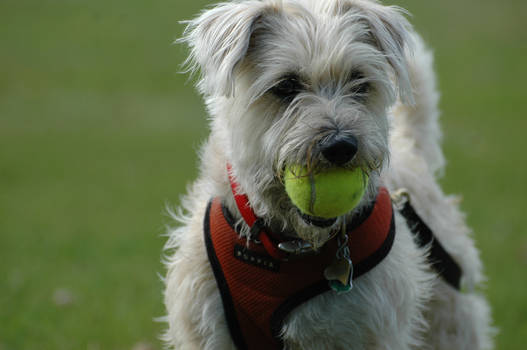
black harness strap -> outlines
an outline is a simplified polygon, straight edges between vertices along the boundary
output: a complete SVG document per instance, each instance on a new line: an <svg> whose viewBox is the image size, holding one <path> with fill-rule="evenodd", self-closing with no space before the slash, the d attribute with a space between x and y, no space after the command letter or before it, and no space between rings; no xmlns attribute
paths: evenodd
<svg viewBox="0 0 527 350"><path fill-rule="evenodd" d="M461 269L449 253L444 248L438 240L434 236L431 230L418 215L408 200L399 211L405 218L410 229L415 234L416 242L421 247L431 244L429 259L432 266L446 282L456 289L460 291L460 284L462 274Z"/></svg>

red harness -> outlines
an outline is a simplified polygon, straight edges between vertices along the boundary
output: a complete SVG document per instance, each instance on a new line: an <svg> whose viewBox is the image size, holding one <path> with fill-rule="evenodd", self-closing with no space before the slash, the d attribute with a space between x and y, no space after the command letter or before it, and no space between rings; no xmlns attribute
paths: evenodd
<svg viewBox="0 0 527 350"><path fill-rule="evenodd" d="M204 222L205 241L208 255L220 292L229 329L233 340L238 349L260 350L283 349L280 334L284 319L297 306L318 295L331 290L324 276L324 271L334 260L337 247L336 239L332 239L315 255L296 257L289 259L278 248L273 235L261 226L255 226L260 244L241 238L235 227L231 213L223 206L220 198L215 198L209 203ZM395 226L391 201L389 194L385 188L381 188L375 201L362 217L354 221L348 233L351 258L354 268L353 279L369 271L384 259L392 247L395 234ZM238 206L248 225L252 228L258 220L244 199L235 194ZM247 220L247 212L251 213L253 219Z"/></svg>

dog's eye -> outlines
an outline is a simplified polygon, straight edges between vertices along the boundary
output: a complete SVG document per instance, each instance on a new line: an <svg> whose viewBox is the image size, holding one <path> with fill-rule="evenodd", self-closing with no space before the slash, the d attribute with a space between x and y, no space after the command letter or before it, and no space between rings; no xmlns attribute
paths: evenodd
<svg viewBox="0 0 527 350"><path fill-rule="evenodd" d="M351 91L356 97L360 99L364 99L369 92L371 88L371 86L362 73L358 71L353 71L350 76L349 80L351 85Z"/></svg>
<svg viewBox="0 0 527 350"><path fill-rule="evenodd" d="M298 78L295 76L290 75L283 78L279 83L272 87L270 91L276 96L282 99L287 100L291 100L302 90L302 85Z"/></svg>

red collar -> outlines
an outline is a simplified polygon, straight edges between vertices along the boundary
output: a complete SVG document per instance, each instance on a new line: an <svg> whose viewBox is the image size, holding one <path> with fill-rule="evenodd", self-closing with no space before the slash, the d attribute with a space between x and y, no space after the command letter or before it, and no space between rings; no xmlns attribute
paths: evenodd
<svg viewBox="0 0 527 350"><path fill-rule="evenodd" d="M281 257L274 257L275 250L281 253L263 226L256 226L261 245L243 238L236 232L233 218L219 198L215 198L209 205L205 219L204 233L207 252L220 292L229 329L234 342L239 349L259 350L282 349L280 334L284 319L294 308L315 296L325 292L331 292L327 281L324 277L324 269L333 262L337 248L335 240L329 241L317 254L284 261ZM395 225L390 197L386 188L381 188L371 209L361 222L354 223L348 234L349 238L349 247L354 268L353 279L357 278L372 269L386 257L392 246L395 234ZM231 181L240 212L249 226L253 227L258 223L258 219L250 207L246 196L236 192L237 186ZM270 243L264 243L268 237Z"/></svg>
<svg viewBox="0 0 527 350"><path fill-rule="evenodd" d="M233 175L231 166L228 163L227 169L231 188L235 201L237 207L240 214L250 229L250 233L251 239L261 242L269 255L274 258L279 260L283 260L287 258L287 255L278 248L276 237L272 238L274 235L269 231L264 229L263 221L257 217L252 208L249 202L249 200L246 194L239 192L239 186L235 180Z"/></svg>

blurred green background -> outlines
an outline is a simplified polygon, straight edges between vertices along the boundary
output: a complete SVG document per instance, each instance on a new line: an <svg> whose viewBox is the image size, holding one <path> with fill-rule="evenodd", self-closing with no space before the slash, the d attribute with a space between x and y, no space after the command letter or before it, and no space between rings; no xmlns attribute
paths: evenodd
<svg viewBox="0 0 527 350"><path fill-rule="evenodd" d="M177 74L186 49L171 44L183 29L177 21L190 18L209 1L139 0L0 0L0 349L161 349L158 337L165 325L152 320L163 315L161 275L165 272L160 262L166 224L171 222L164 213L165 203L176 204L187 183L196 176L196 149L207 133L202 103L185 76ZM526 140L527 120L525 113L527 70L527 3L523 0L493 1L489 0L441 1L402 0L397 3L413 13L412 21L435 51L441 91L446 154L449 161L443 183L447 192L464 194L463 207L472 226L489 276L487 292L500 333L497 339L498 349L524 349L527 342L527 237L525 229L527 184Z"/></svg>

